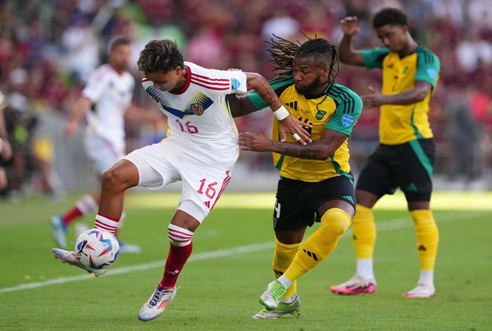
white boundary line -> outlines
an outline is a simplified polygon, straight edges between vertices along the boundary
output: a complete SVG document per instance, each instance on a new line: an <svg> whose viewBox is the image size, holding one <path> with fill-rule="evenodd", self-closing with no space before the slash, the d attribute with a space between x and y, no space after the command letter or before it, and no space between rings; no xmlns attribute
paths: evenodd
<svg viewBox="0 0 492 331"><path fill-rule="evenodd" d="M254 252L263 251L274 247L273 242L266 242L262 243L242 246L221 250L199 253L192 255L187 262L207 260L244 254ZM67 283L91 279L93 276L87 274L79 276L67 277L62 278L24 284L12 287L0 288L0 293L12 292L43 287ZM105 277L158 268L163 268L165 264L165 260L158 261L113 269L108 271L104 276ZM413 223L410 217L405 218L400 218L377 224L377 232L383 232L413 227ZM488 214L487 212L471 212L466 214L453 212L439 215L439 218L443 218L437 223L453 222ZM351 232L346 232L342 238L347 238L352 237Z"/></svg>

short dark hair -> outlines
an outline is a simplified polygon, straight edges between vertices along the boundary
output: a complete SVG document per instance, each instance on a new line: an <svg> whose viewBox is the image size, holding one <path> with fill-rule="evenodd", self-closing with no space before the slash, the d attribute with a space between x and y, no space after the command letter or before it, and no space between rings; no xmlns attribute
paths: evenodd
<svg viewBox="0 0 492 331"><path fill-rule="evenodd" d="M131 45L131 41L128 37L122 36L118 37L116 37L111 40L109 44L108 51L109 54L111 54L115 49L121 45Z"/></svg>
<svg viewBox="0 0 492 331"><path fill-rule="evenodd" d="M322 62L330 68L330 65L337 56L336 50L335 46L331 44L326 40L322 38L313 38L315 39L310 39L302 44L296 52L295 55L297 57L302 57L313 56L316 62Z"/></svg>
<svg viewBox="0 0 492 331"><path fill-rule="evenodd" d="M400 10L396 8L384 8L375 15L373 19L373 28L376 29L386 25L394 25L407 26L408 24L407 17L405 13Z"/></svg>
<svg viewBox="0 0 492 331"><path fill-rule="evenodd" d="M141 52L137 64L138 70L146 73L159 72L167 73L173 70L178 66L184 69L184 58L182 52L175 41L165 39L163 40L153 40L149 42Z"/></svg>

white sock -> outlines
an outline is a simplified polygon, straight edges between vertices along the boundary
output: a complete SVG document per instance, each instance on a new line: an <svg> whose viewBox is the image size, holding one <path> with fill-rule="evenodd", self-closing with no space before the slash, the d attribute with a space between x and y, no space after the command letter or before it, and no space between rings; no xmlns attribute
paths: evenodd
<svg viewBox="0 0 492 331"><path fill-rule="evenodd" d="M276 280L281 283L286 289L290 288L290 286L291 286L293 282L289 280L283 275Z"/></svg>
<svg viewBox="0 0 492 331"><path fill-rule="evenodd" d="M419 281L418 282L419 285L422 285L434 287L434 270L421 270L420 277Z"/></svg>
<svg viewBox="0 0 492 331"><path fill-rule="evenodd" d="M365 280L370 280L375 279L374 273L373 270L373 259L361 259L357 260L357 270L356 275Z"/></svg>
<svg viewBox="0 0 492 331"><path fill-rule="evenodd" d="M294 302L297 298L297 293L294 293L291 297L287 298L283 298L279 301L286 304L290 304Z"/></svg>
<svg viewBox="0 0 492 331"><path fill-rule="evenodd" d="M84 216L96 212L98 208L98 204L91 195L85 195L85 196L80 199L80 200L76 202L76 206L79 210Z"/></svg>

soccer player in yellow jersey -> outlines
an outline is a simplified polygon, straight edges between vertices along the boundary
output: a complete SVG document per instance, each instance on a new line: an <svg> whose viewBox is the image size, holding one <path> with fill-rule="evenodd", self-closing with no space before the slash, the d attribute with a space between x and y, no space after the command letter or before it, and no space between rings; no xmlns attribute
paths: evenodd
<svg viewBox="0 0 492 331"><path fill-rule="evenodd" d="M285 140L280 136L276 119L273 128L273 140L258 133L240 133L239 144L242 151L273 152L274 162L280 173L273 218L276 243L273 260L273 271L277 279L269 284L259 301L266 307L253 317L257 319L274 319L286 314L298 312L300 304L296 289L296 280L314 268L334 250L340 238L350 225L355 211L355 194L349 160L347 141L361 113L362 105L360 97L349 89L334 83L337 69L337 56L335 46L322 38L308 40L300 46L285 40L273 41L271 50L273 61L282 72L277 79L270 82L281 102L291 114L307 125L311 131L312 142L306 145L297 144L294 136L288 135ZM243 97L231 96L230 102L233 116L241 116L268 106L255 91ZM304 234L308 226L312 226L316 218L320 219L320 227L302 244Z"/></svg>
<svg viewBox="0 0 492 331"><path fill-rule="evenodd" d="M347 64L369 68L381 68L383 72L383 85L381 94L372 90L370 94L362 96L365 107L380 107L379 146L371 156L360 174L356 188L357 212L353 221L354 244L357 257L357 271L355 276L345 283L330 288L333 292L341 294L373 293L377 287L373 271L373 253L376 236L376 231L372 208L379 199L386 194L392 194L398 187L404 192L417 234L417 247L419 255L421 272L417 287L403 295L407 297L430 297L435 295L434 278L434 268L439 238L437 227L430 209L430 201L432 189L432 177L435 149L433 137L428 118L429 102L437 83L439 75L439 58L429 50L415 42L409 33L406 15L398 9L386 8L376 14L373 21L373 26L384 47L360 51L354 51L351 46L351 40L358 30L356 17L347 17L341 22L344 35L338 47L340 61Z"/></svg>

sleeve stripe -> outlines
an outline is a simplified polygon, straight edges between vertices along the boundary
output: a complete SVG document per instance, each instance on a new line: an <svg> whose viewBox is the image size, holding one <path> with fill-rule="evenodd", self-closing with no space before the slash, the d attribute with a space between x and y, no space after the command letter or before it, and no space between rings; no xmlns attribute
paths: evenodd
<svg viewBox="0 0 492 331"><path fill-rule="evenodd" d="M425 64L434 64L434 54L430 51L424 48L418 48L416 51L416 52L419 57L422 56Z"/></svg>
<svg viewBox="0 0 492 331"><path fill-rule="evenodd" d="M206 79L204 80L219 82L228 82L231 80L227 79L217 79L211 78L204 76L196 74L192 72L191 75L192 77ZM211 81L210 83L212 83Z"/></svg>
<svg viewBox="0 0 492 331"><path fill-rule="evenodd" d="M333 85L332 90L333 88L335 93L333 95L344 101L345 105L343 113L348 114L354 113L355 109L355 102L354 98L350 95L350 93L339 88Z"/></svg>
<svg viewBox="0 0 492 331"><path fill-rule="evenodd" d="M192 78L191 83L192 83L199 86L212 90L226 91L230 89L229 86L225 87L209 85L206 85L196 81Z"/></svg>
<svg viewBox="0 0 492 331"><path fill-rule="evenodd" d="M192 74L191 75L191 79L195 81L200 82L204 84L211 85L211 86L220 87L224 86L228 87L229 85L229 80L225 80L228 82L211 82L194 76L196 75Z"/></svg>

